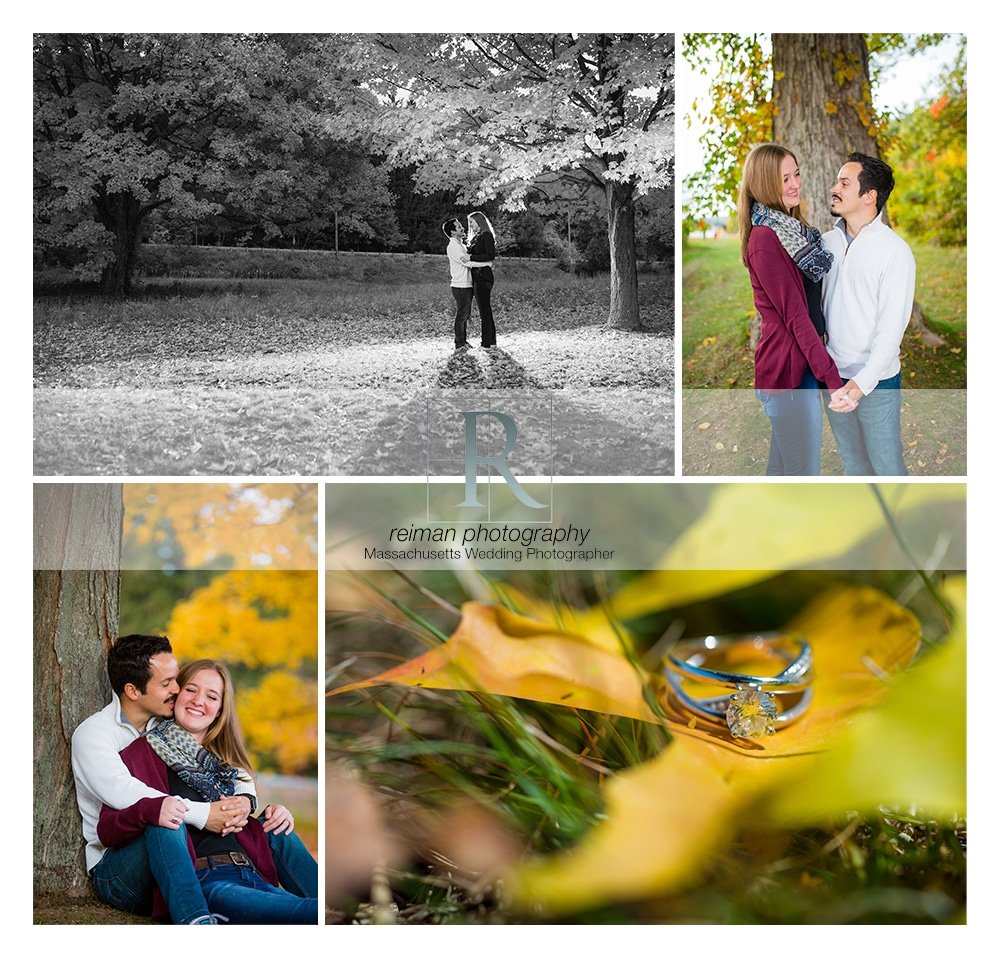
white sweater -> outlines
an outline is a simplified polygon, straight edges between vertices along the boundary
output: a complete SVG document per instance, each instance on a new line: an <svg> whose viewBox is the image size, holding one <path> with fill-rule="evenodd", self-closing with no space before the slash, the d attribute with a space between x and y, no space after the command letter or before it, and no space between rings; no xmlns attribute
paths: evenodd
<svg viewBox="0 0 1000 958"><path fill-rule="evenodd" d="M78 726L72 737L72 767L75 780L78 805L83 822L83 831L86 842L86 865L88 873L97 865L106 850L97 837L97 825L103 803L115 809L124 809L144 798L161 797L165 794L146 785L131 775L118 753L142 735L125 719L117 694L105 708L91 716ZM210 803L188 801L189 809L184 816L185 823L203 829L210 813ZM236 793L254 793L253 783L237 781Z"/></svg>
<svg viewBox="0 0 1000 958"><path fill-rule="evenodd" d="M451 276L451 288L471 288L473 284L471 269L466 265L469 261L469 255L466 248L457 237L453 236L448 240L447 253L449 261Z"/></svg>
<svg viewBox="0 0 1000 958"><path fill-rule="evenodd" d="M876 216L848 245L845 222L841 221L823 236L823 245L833 253L834 263L823 282L822 300L829 336L828 350L844 380L853 379L866 396L882 381L900 372L899 347L912 311L916 268L912 253L904 240Z"/></svg>

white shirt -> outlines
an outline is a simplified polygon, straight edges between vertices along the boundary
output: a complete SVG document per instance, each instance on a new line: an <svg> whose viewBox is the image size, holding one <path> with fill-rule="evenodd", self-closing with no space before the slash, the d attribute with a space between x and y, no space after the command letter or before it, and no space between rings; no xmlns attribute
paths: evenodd
<svg viewBox="0 0 1000 958"><path fill-rule="evenodd" d="M123 749L140 737L141 733L125 718L118 696L113 694L112 701L103 709L81 723L72 735L72 767L75 780L78 805L83 822L83 831L86 842L86 864L88 873L98 864L106 849L98 840L97 825L102 805L106 804L115 809L124 809L144 798L164 797L164 793L155 790L132 776L118 754ZM210 812L210 802L186 802L190 806L184 817L184 823L204 828ZM255 791L252 783L237 782L236 793Z"/></svg>
<svg viewBox="0 0 1000 958"><path fill-rule="evenodd" d="M911 315L915 283L915 261L907 243L878 217L872 222L863 227L849 245L844 220L823 235L824 246L834 254L834 264L823 281L822 300L829 337L828 350L844 379L853 379L866 396L881 382L900 372L899 347Z"/></svg>
<svg viewBox="0 0 1000 958"><path fill-rule="evenodd" d="M471 269L465 264L469 262L468 252L457 236L451 236L448 243L447 250L451 273L451 288L471 288L473 284Z"/></svg>

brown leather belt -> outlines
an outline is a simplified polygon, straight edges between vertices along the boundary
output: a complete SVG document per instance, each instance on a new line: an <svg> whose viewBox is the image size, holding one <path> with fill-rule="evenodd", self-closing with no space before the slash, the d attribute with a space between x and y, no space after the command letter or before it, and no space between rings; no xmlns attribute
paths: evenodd
<svg viewBox="0 0 1000 958"><path fill-rule="evenodd" d="M241 852L230 852L228 853L212 855L196 859L194 866L196 870L222 865L228 865L251 866L250 860L246 854Z"/></svg>

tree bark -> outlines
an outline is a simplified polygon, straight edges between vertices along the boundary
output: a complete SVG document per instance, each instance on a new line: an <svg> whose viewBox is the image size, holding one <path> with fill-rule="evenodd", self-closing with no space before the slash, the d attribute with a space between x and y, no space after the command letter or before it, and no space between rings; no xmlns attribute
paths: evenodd
<svg viewBox="0 0 1000 958"><path fill-rule="evenodd" d="M103 272L101 283L102 292L116 298L124 298L132 289L132 282L138 258L142 222L144 217L141 202L129 193L118 193L105 196L95 202L99 221L113 234L113 259Z"/></svg>
<svg viewBox="0 0 1000 958"><path fill-rule="evenodd" d="M605 188L608 208L608 229L610 253L610 305L607 325L612 329L635 330L640 328L638 301L638 288L636 256L634 189L632 185L609 181Z"/></svg>
<svg viewBox="0 0 1000 958"><path fill-rule="evenodd" d="M774 105L773 138L796 154L803 179L804 213L810 224L824 231L832 227L836 219L830 213L830 190L847 155L856 151L880 158L871 99L867 42L863 34L772 34L773 99ZM915 303L910 322L928 346L941 346L945 341L926 326L921 308Z"/></svg>
<svg viewBox="0 0 1000 958"><path fill-rule="evenodd" d="M85 873L82 832L71 767L71 735L82 720L105 705L110 697L105 667L106 653L117 633L119 580L123 509L121 485L112 484L37 484L34 488L34 620L33 675L35 690L33 744L34 892L56 891L79 897L90 892Z"/></svg>
<svg viewBox="0 0 1000 958"><path fill-rule="evenodd" d="M831 229L835 219L830 213L830 190L848 153L858 151L878 157L880 153L876 139L870 89L867 45L863 34L772 34L772 47L774 120L773 139L794 152L799 162L803 179L804 213L811 224L823 230Z"/></svg>

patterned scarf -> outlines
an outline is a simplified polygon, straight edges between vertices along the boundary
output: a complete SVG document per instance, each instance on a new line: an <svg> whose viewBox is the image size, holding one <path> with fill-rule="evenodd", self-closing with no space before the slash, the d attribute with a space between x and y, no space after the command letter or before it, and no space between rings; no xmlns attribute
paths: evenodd
<svg viewBox="0 0 1000 958"><path fill-rule="evenodd" d="M232 796L235 792L235 784L238 774L238 769L225 764L215 755L200 745L191 734L181 728L171 719L160 723L146 734L148 743L157 755L189 786L197 792L207 801L215 801L225 796Z"/></svg>
<svg viewBox="0 0 1000 958"><path fill-rule="evenodd" d="M754 202L751 214L752 226L765 226L773 230L785 250L804 275L813 282L820 282L833 265L833 254L822 246L820 231L807 225L787 214L772 209L758 202Z"/></svg>

